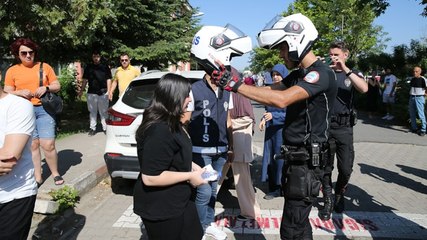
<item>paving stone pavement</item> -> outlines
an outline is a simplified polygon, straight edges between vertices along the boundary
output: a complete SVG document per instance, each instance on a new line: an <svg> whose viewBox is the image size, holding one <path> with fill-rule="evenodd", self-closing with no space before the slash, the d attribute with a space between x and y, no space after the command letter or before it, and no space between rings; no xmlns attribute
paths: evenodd
<svg viewBox="0 0 427 240"><path fill-rule="evenodd" d="M310 215L310 221L312 225L315 239L427 239L427 206L426 201L427 187L426 172L416 165L425 162L425 156L416 153L424 153L427 147L411 145L400 145L384 143L356 143L355 148L357 153L353 175L346 198L346 212L342 214L333 214L331 221L321 221L317 216L317 207L314 207ZM279 227L282 214L283 198L268 200L263 199L265 186L254 181L255 185L262 188L257 188L257 198L262 210L262 217L254 221L242 222L236 221L236 217L239 213L239 209L235 190L220 190L216 207L217 219L216 224L226 232L230 239L241 239L245 236L249 239L279 239ZM140 228L141 222L132 211L132 204L111 227L134 228ZM253 168L257 168L259 163L255 162Z"/></svg>

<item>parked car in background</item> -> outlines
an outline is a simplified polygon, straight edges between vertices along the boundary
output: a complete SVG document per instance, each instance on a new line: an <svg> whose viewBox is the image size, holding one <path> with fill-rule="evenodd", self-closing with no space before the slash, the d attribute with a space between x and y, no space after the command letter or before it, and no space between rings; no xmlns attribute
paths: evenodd
<svg viewBox="0 0 427 240"><path fill-rule="evenodd" d="M156 70L143 73L131 82L124 93L112 107L108 111L105 152L104 157L108 171L111 177L113 190L119 179L137 179L140 169L137 156L135 133L142 121L142 115L145 109L149 104L152 98L154 89L157 83L162 76L170 72L164 71L154 71ZM193 82L197 80L202 79L205 73L204 71L184 71L179 74Z"/></svg>

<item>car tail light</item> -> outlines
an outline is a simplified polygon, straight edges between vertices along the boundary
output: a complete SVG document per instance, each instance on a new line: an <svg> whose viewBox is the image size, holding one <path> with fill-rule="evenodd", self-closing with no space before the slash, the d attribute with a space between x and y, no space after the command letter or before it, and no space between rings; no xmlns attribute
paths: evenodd
<svg viewBox="0 0 427 240"><path fill-rule="evenodd" d="M106 154L110 157L119 157L124 155L117 153L116 153L108 153Z"/></svg>
<svg viewBox="0 0 427 240"><path fill-rule="evenodd" d="M108 125L119 126L129 126L136 118L135 116L124 114L116 111L111 108L108 111L108 117L106 121L106 122Z"/></svg>

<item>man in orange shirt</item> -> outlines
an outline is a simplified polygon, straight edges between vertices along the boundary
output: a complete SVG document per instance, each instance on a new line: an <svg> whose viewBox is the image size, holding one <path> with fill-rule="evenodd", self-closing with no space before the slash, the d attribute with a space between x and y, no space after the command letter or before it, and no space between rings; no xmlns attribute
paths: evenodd
<svg viewBox="0 0 427 240"><path fill-rule="evenodd" d="M119 86L119 96L121 96L124 92L128 86L131 81L136 77L140 75L141 73L139 69L130 65L130 59L128 54L127 53L123 53L120 57L120 59L121 67L118 68L113 79L112 85L109 94L109 100L112 101L115 89L116 89L117 85Z"/></svg>

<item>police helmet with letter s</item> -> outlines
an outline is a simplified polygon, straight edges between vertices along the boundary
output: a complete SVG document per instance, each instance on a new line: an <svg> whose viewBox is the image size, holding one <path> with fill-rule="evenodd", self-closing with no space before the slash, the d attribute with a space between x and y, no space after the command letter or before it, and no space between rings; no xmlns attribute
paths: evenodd
<svg viewBox="0 0 427 240"><path fill-rule="evenodd" d="M233 57L242 55L252 50L252 42L250 38L237 28L230 24L228 24L224 27L214 26L203 26L194 36L191 49L191 55L204 69L209 75L215 70L220 71L220 67L214 60L219 60L225 67L230 66L230 62Z"/></svg>
<svg viewBox="0 0 427 240"><path fill-rule="evenodd" d="M272 19L257 36L258 43L260 47L270 49L276 48L280 44L283 42L287 43L289 47L289 59L296 62L300 62L311 49L318 36L318 31L310 19L300 13L296 13L285 17L277 16Z"/></svg>

